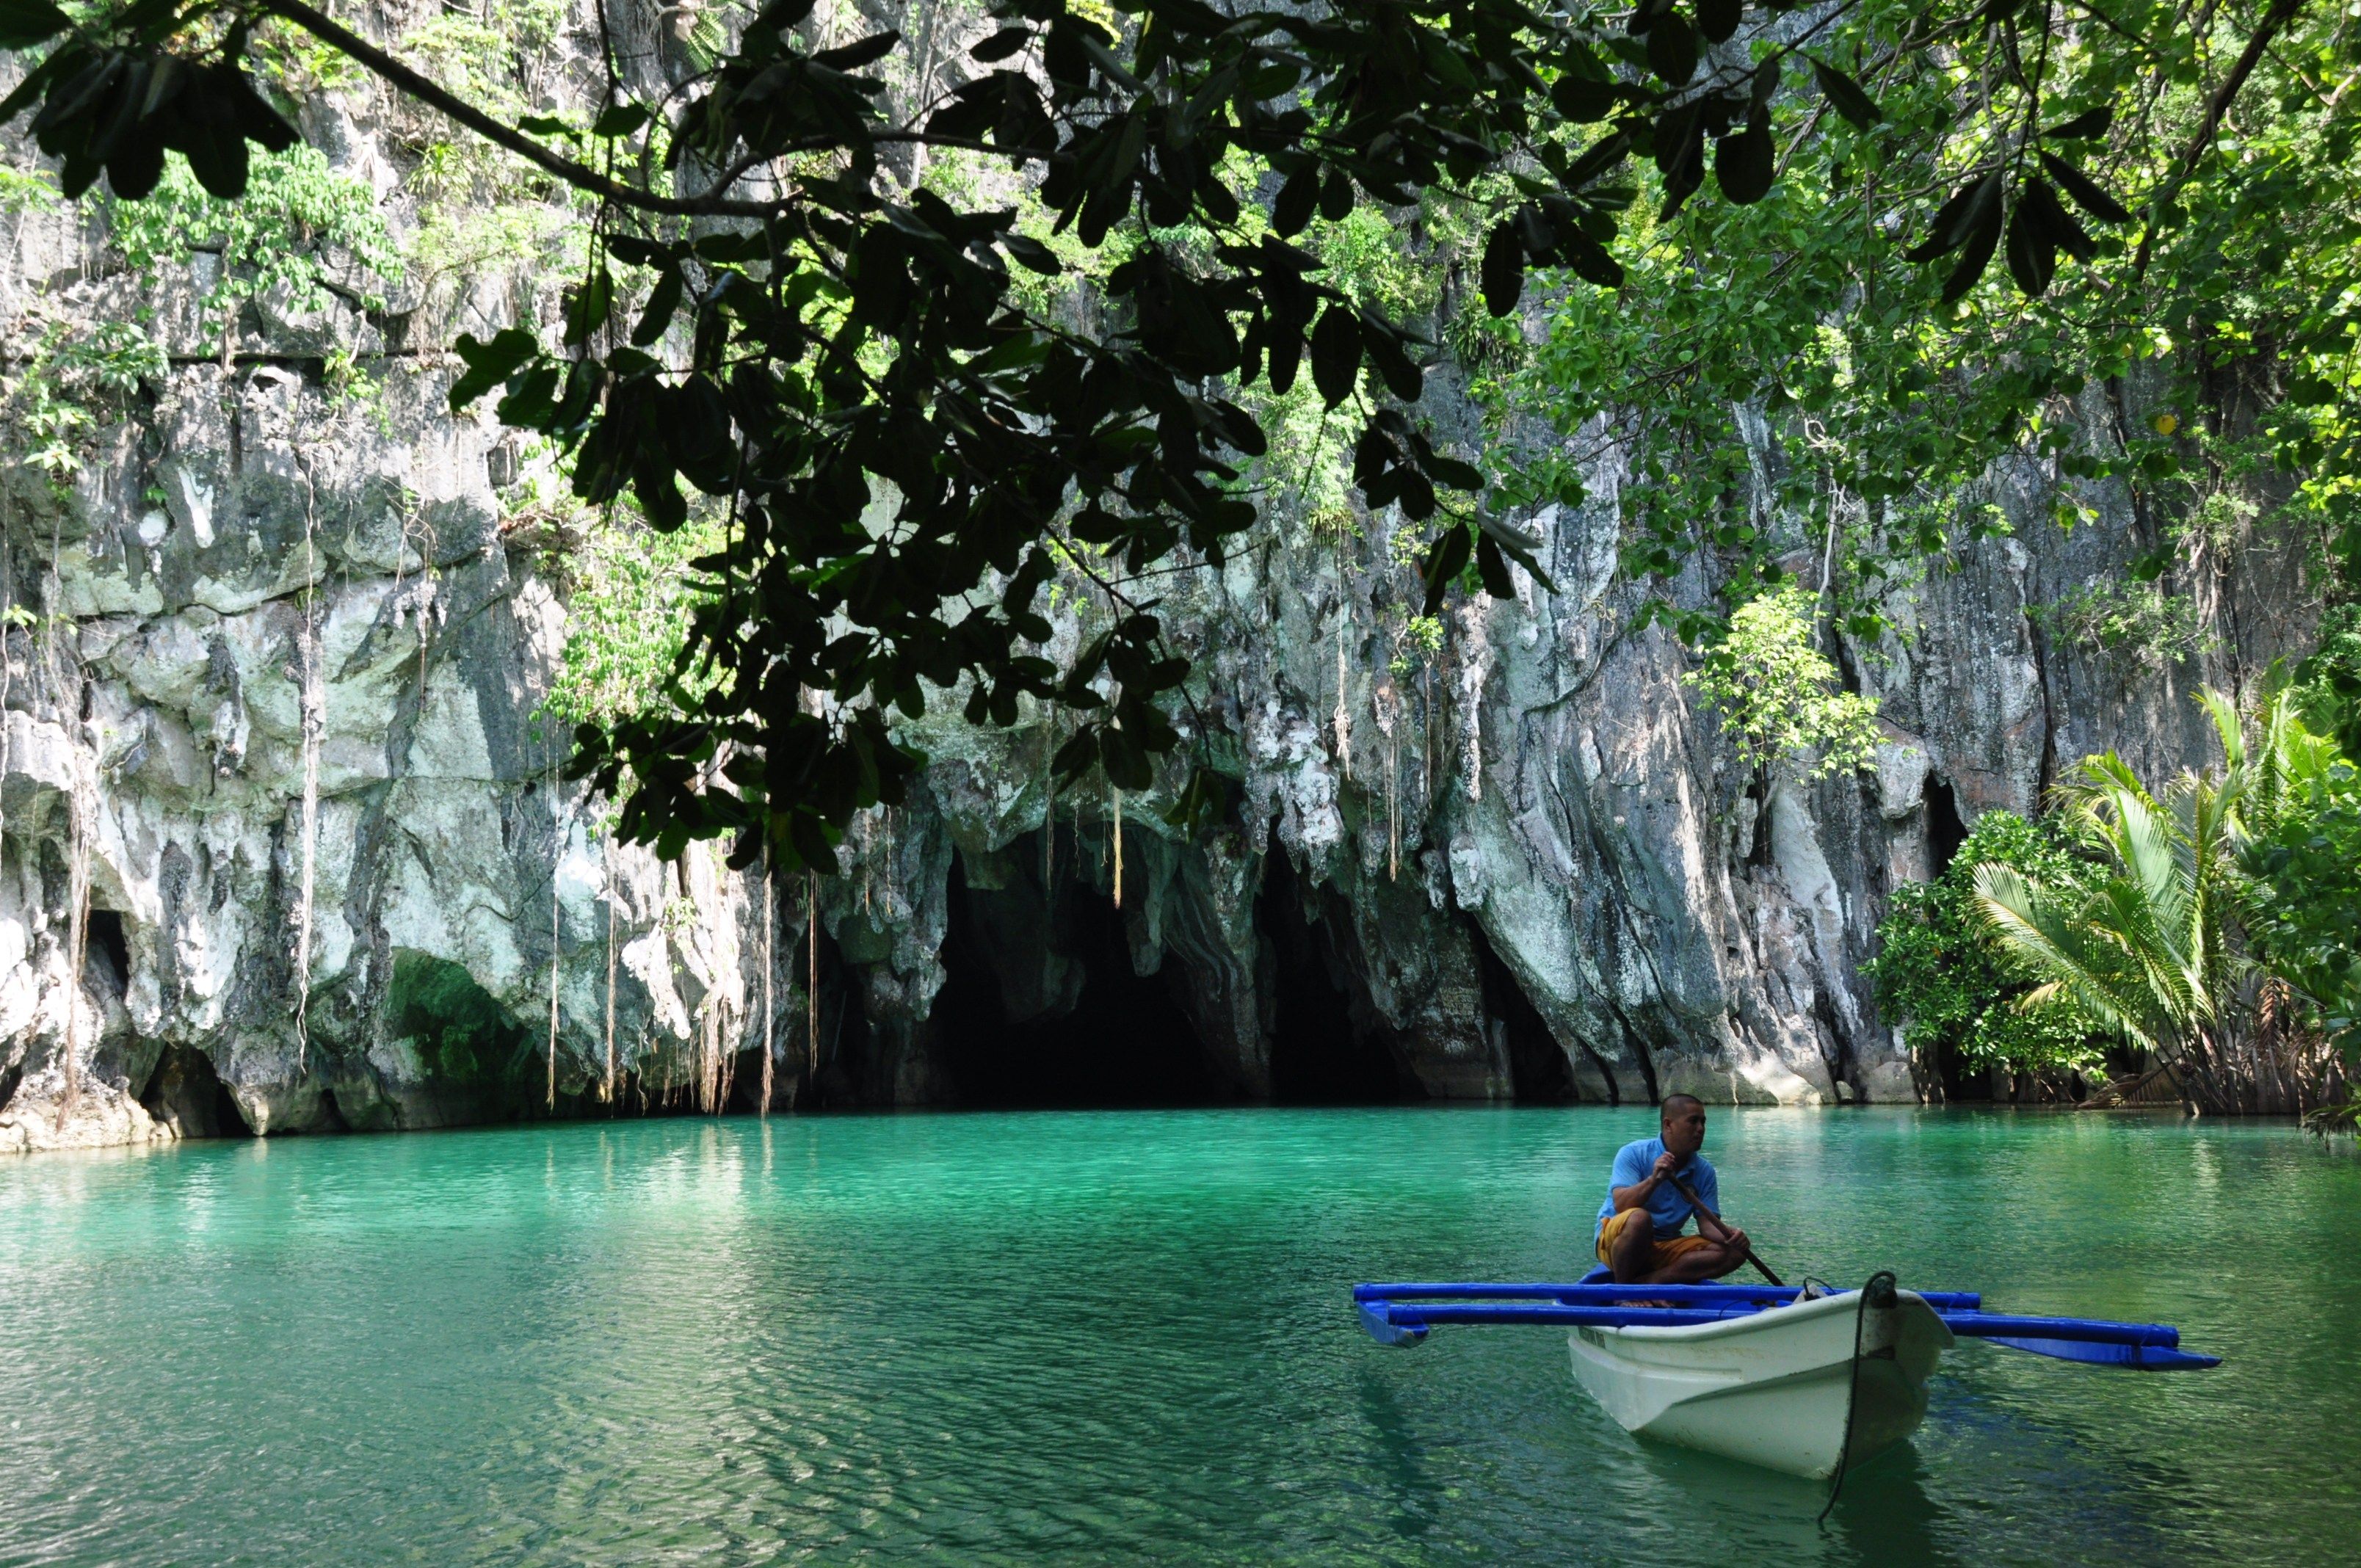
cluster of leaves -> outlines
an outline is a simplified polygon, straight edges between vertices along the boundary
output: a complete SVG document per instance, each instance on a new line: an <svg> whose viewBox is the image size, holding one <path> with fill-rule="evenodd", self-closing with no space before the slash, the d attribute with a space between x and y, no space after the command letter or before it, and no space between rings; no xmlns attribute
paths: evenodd
<svg viewBox="0 0 2361 1568"><path fill-rule="evenodd" d="M163 348L137 324L120 322L79 323L37 316L24 325L23 336L14 347L12 373L0 378L0 418L9 429L11 450L25 467L40 473L54 490L68 487L84 471L86 442L92 433L145 383L160 380L167 367Z"/></svg>
<svg viewBox="0 0 2361 1568"><path fill-rule="evenodd" d="M1780 147L1782 177L1759 203L1672 205L1679 182L1643 168L1639 207L1657 194L1653 224L1626 224L1618 253L1627 281L1613 297L1576 287L1552 303L1544 344L1495 400L1501 415L1545 409L1579 455L1623 455L1627 565L1641 576L1675 577L1703 550L1741 598L1787 553L1838 529L1839 613L1854 636L1884 630L1880 603L1964 540L2006 527L1987 480L1998 463L2070 525L2102 483L2123 487L2146 543L2169 535L2171 517L2265 465L2310 475L2297 506L2339 540L2354 423L2355 264L2361 214L2349 176L2356 128L2328 104L2360 63L2350 18L2267 4L2256 11L2117 0L2059 5L1997 3L1971 12L1861 0L1822 35L1874 95L1873 116L1837 90L1771 99L1773 125L1810 125ZM2234 455L2206 424L2234 385L2264 427L2251 451ZM1535 499L1524 449L1500 454L1496 505ZM2143 561L2136 576L2154 578L2208 569L2193 549ZM1713 615L1694 607L1675 618L1686 636L1708 634Z"/></svg>
<svg viewBox="0 0 2361 1568"><path fill-rule="evenodd" d="M1748 767L1763 767L1787 759L1813 759L1804 771L1812 778L1870 765L1879 736L1875 700L1840 688L1837 668L1818 648L1817 596L1791 580L1764 588L1733 612L1723 633L1708 647L1702 664L1683 678L1718 711L1721 729Z"/></svg>
<svg viewBox="0 0 2361 1568"><path fill-rule="evenodd" d="M2262 888L2249 931L2257 951L2267 967L2291 984L2315 1005L2325 1031L2351 1052L2361 1047L2361 774L2350 762L2340 762L2331 775L2320 780L2301 809L2248 848L2246 864Z"/></svg>
<svg viewBox="0 0 2361 1568"><path fill-rule="evenodd" d="M180 266L198 252L214 254L219 264L200 307L228 329L245 302L279 296L295 312L324 311L338 297L365 312L383 309L381 288L399 282L402 268L371 189L359 181L333 171L316 148L297 147L254 159L243 198L226 201L206 188L185 161L172 158L146 200L112 199L106 206L113 243L134 272Z"/></svg>
<svg viewBox="0 0 2361 1568"><path fill-rule="evenodd" d="M2026 1009L2022 1001L2041 983L2041 977L1996 938L1978 902L1974 875L1983 864L2007 866L2052 887L2077 886L2088 871L2051 823L2030 823L2014 814L1997 810L1982 814L1943 872L1931 881L1898 886L1878 928L1879 954L1867 965L1879 1007L1923 1060L1949 1052L1974 1070L1993 1068L2052 1077L2092 1070L2102 1059L2104 1031L2072 1005Z"/></svg>
<svg viewBox="0 0 2361 1568"><path fill-rule="evenodd" d="M27 109L78 191L106 167L120 196L154 185L140 139L203 135L191 164L215 196L245 189L245 139L283 148L290 134L242 72L251 25L274 17L600 203L589 255L554 344L522 327L463 344L458 404L501 389L500 416L572 452L577 498L600 507L627 493L659 531L686 521L686 483L728 512L721 546L696 561L708 590L682 657L704 674L689 711L584 731L581 763L607 788L638 778L623 831L675 853L690 837L728 833L825 869L852 812L897 796L917 759L895 742L890 719L964 687L970 718L1011 723L1027 697L1062 704L1081 718L1058 766L1139 789L1179 738L1162 706L1187 674L1153 610L1113 578L1167 560L1216 562L1255 514L1237 480L1268 441L1243 400L1256 386L1285 399L1304 369L1323 406L1353 416L1352 476L1364 501L1435 530L1423 568L1428 614L1467 576L1503 595L1532 541L1474 494L1481 477L1405 412L1422 389L1425 347L1386 306L1342 287L1297 237L1364 204L1466 206L1482 230L1481 294L1496 316L1514 309L1534 269L1557 269L1647 314L1618 246L1714 259L1734 308L1797 297L1807 318L1856 297L1847 249L1925 234L1904 285L1863 296L1889 335L1974 282L2004 232L2018 284L2048 291L2057 253L2099 252L2046 182L2103 219L2106 200L2061 150L2092 140L2157 57L2191 60L2161 4L2112 28L2083 26L2048 0L1920 6L1856 0L1810 9L1700 0L1533 8L1513 0L1399 0L1225 11L1195 0L999 0L961 82L895 112L895 32L828 45L809 24L810 0L771 0L707 67L638 98L609 59L607 104L589 126L500 118L300 0L131 0L71 17L47 0L0 0L0 46L47 51L0 116ZM1034 312L1015 276L1067 265L1010 207L953 203L895 174L911 155L951 150L1003 162L1025 179L1065 244L1123 248L1085 322ZM1793 247L1762 246L1744 220L1797 185L1778 171L1802 157L1862 190L1858 204L1804 192L1831 234L1817 290L1792 291ZM1069 670L1049 662L1037 598L1057 571L1059 546L1124 610ZM1972 360L2021 403L2066 389L2066 370L2022 345ZM1654 521L1711 519L1729 475L1705 462L1660 489ZM2284 0L2246 32L2238 82L2288 23ZM1751 378L1719 370L1685 381L1695 415L1711 381L1774 388L1757 346ZM1877 474L1907 472L1910 452L1880 454L1867 427L1847 436ZM1937 155L1889 159L1883 137L1932 127ZM1925 376L1896 380L1904 402L1957 398ZM1517 466L1564 495L1572 469L1556 460ZM1681 364L1729 357L1732 346L1699 334ZM1642 376L1611 389L1645 406L1663 401ZM1199 775L1182 795L1191 810L1219 796ZM2208 146L2235 82L2202 115Z"/></svg>
<svg viewBox="0 0 2361 1568"><path fill-rule="evenodd" d="M2032 617L2062 641L2103 652L2133 668L2160 669L2208 651L2211 634L2189 595L2169 592L2154 581L2095 581L2070 591L2049 605L2034 607Z"/></svg>
<svg viewBox="0 0 2361 1568"><path fill-rule="evenodd" d="M2279 771L2270 802L2241 851L2241 867L2251 883L2246 903L2246 932L2262 966L2294 988L2323 1031L2361 1064L2361 770L2354 763L2354 736L2361 728L2361 704L2352 689L2331 681L2350 670L2361 649L2349 612L2331 624L2312 663L2312 685L2290 689L2275 716L2290 764Z"/></svg>
<svg viewBox="0 0 2361 1568"><path fill-rule="evenodd" d="M711 521L695 521L669 533L654 531L627 512L593 525L585 544L565 563L571 581L566 598L566 644L542 708L569 731L583 723L606 728L625 720L675 715L695 703L694 693L675 696L672 691L697 598L688 563L720 544L719 528Z"/></svg>

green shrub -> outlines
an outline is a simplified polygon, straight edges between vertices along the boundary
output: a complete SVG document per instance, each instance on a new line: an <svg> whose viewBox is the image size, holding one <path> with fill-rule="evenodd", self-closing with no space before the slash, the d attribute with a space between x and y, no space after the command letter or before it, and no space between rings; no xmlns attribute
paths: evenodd
<svg viewBox="0 0 2361 1568"><path fill-rule="evenodd" d="M1724 637L1708 650L1701 668L1682 677L1719 712L1723 733L1732 739L1742 762L1760 767L1787 757L1817 759L1807 770L1815 777L1870 765L1877 739L1875 700L1839 689L1836 666L1817 648L1817 596L1793 581L1765 589L1732 613Z"/></svg>
<svg viewBox="0 0 2361 1568"><path fill-rule="evenodd" d="M1929 1056L1948 1047L1968 1066L2048 1075L2094 1070L2102 1061L2102 1038L2095 1022L2070 1007L2055 1005L2022 1012L2015 1004L2040 982L2025 963L2004 948L1978 911L1973 872L1983 863L2004 864L2048 884L2070 884L2086 870L2052 828L2001 810L1982 815L1945 871L1933 881L1899 886L1878 929L1880 953L1867 967L1882 1013L1897 1025L1911 1050Z"/></svg>

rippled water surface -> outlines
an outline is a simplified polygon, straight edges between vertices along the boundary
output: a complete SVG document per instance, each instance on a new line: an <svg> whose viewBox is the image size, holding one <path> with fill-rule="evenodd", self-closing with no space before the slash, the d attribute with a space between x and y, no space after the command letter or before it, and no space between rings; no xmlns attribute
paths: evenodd
<svg viewBox="0 0 2361 1568"><path fill-rule="evenodd" d="M1388 1111L1006 1114L637 1124L191 1146L150 1154L38 1157L0 1163L0 1562L119 1563L2349 1563L2361 1534L2361 1162L2284 1127L1966 1113L1717 1113L1710 1136L1726 1201L1776 1266L1850 1280L1887 1265L1915 1285L1982 1288L1999 1308L2172 1321L2229 1363L2215 1373L2148 1375L2083 1368L1972 1344L1948 1356L1919 1437L1854 1477L1823 1531L1816 1486L1628 1438L1572 1385L1563 1335L1540 1328L1444 1329L1417 1350L1381 1350L1356 1331L1347 1288L1374 1277L1567 1277L1580 1270L1611 1149L1653 1126L1645 1111Z"/></svg>

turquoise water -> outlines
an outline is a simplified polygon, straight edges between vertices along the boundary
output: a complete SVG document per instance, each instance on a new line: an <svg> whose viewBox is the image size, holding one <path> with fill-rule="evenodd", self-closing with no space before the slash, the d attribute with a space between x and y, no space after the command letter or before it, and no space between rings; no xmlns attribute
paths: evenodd
<svg viewBox="0 0 2361 1568"><path fill-rule="evenodd" d="M1890 1265L1910 1284L1983 1289L1996 1308L2170 1321L2228 1364L2214 1373L2110 1373L1970 1344L1948 1356L1918 1438L1853 1477L1824 1531L1814 1486L1628 1438L1573 1387L1563 1336L1541 1328L1444 1329L1417 1350L1382 1350L1356 1331L1347 1288L1365 1277L1567 1277L1581 1270L1609 1153L1652 1126L1647 1112L1371 1110L676 1121L221 1145L0 1162L0 1563L2347 1563L2361 1534L2360 1161L2285 1127L1976 1113L1715 1113L1709 1141L1728 1205L1775 1266L1848 1281Z"/></svg>

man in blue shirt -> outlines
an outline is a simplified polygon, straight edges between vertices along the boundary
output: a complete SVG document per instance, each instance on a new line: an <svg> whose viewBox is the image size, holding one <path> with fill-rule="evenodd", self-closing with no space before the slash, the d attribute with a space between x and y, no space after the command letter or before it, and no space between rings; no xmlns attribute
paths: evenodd
<svg viewBox="0 0 2361 1568"><path fill-rule="evenodd" d="M1719 1210L1717 1173L1700 1155L1706 1126L1705 1106L1694 1096L1675 1093L1661 1103L1660 1136L1624 1145L1614 1160L1609 1193L1599 1212L1596 1248L1598 1260L1610 1268L1618 1284L1688 1284L1719 1278L1745 1264L1748 1244L1745 1234L1705 1212ZM1696 1216L1700 1234L1681 1234L1691 1215ZM1699 1201L1694 1205L1675 1182L1685 1184Z"/></svg>

